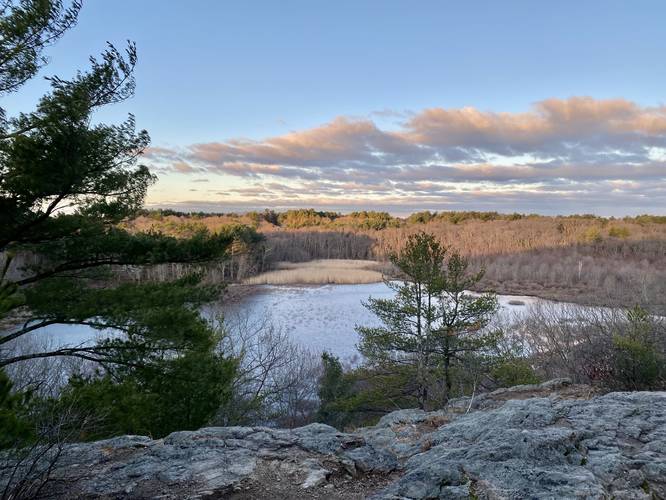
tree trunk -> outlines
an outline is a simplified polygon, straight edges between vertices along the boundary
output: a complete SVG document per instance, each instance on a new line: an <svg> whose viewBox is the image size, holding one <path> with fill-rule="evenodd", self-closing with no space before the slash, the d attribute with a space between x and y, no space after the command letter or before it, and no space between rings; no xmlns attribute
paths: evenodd
<svg viewBox="0 0 666 500"><path fill-rule="evenodd" d="M450 359L451 355L449 349L449 337L447 332L445 343L444 364L445 392L443 403L447 403L450 397L451 386L450 367Z"/></svg>

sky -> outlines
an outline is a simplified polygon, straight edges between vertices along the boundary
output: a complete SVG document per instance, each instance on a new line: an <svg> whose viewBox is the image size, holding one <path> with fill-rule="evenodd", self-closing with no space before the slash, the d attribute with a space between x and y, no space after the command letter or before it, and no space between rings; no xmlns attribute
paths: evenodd
<svg viewBox="0 0 666 500"><path fill-rule="evenodd" d="M148 206L222 212L269 208L311 207L329 210L385 210L400 216L416 210L488 210L550 214L593 213L603 215L666 214L666 1L650 1L428 1L241 1L87 0L76 27L48 51L51 62L40 74L67 77L86 67L89 56L101 53L107 40L121 47L128 39L136 42L139 54L136 96L98 114L97 121L120 122L131 112L153 141L142 159L160 178L147 195ZM47 88L44 79L36 79L2 102L9 113L29 109Z"/></svg>

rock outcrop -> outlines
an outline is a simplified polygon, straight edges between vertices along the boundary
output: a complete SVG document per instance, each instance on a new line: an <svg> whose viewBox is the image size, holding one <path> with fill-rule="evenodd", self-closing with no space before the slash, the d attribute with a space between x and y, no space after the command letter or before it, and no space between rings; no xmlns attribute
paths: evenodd
<svg viewBox="0 0 666 500"><path fill-rule="evenodd" d="M595 394L589 387L571 385L563 379L536 386L521 386L476 397L453 400L445 411L402 410L384 416L377 425L346 434L321 423L290 430L250 427L207 428L190 432L177 432L159 441L132 435L99 442L69 445L64 449L50 481L39 494L46 498L249 498L404 499L439 498L593 498L638 499L666 498L666 393L650 392Z"/></svg>

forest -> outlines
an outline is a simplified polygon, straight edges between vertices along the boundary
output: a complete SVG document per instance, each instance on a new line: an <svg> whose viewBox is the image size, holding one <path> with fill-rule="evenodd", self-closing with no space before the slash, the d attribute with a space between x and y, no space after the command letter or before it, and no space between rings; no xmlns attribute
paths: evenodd
<svg viewBox="0 0 666 500"><path fill-rule="evenodd" d="M318 259L366 259L387 261L391 253L400 250L408 235L421 231L434 234L440 242L469 257L473 267L486 270L477 290L493 290L499 293L532 295L544 298L593 305L622 305L631 300L653 311L666 311L666 217L645 215L618 219L587 215L557 216L502 214L494 212L421 212L402 218L379 212L356 212L345 215L304 209L277 213L269 210L242 214L187 214L164 210L145 211L126 225L130 231L158 231L178 237L189 236L201 231L217 232L242 227L257 233L261 239L235 256L235 268L226 271L229 278L236 280L274 269L280 262L302 262ZM251 237L248 231L244 241Z"/></svg>

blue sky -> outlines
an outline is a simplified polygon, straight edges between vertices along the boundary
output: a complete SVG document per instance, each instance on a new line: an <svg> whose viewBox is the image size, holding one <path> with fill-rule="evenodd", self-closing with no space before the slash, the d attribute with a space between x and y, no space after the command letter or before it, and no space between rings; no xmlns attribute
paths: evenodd
<svg viewBox="0 0 666 500"><path fill-rule="evenodd" d="M52 62L43 73L66 77L86 65L87 58L102 51L106 40L122 45L125 39L135 40L139 51L136 97L103 113L98 118L112 122L133 111L140 126L149 130L157 153L146 157L161 178L148 198L149 204L211 209L310 206L344 209L358 208L359 202L398 213L420 208L553 212L589 211L610 214L665 211L664 131L652 123L666 117L663 107L666 81L665 1L517 1L453 2L359 1L193 1L185 2L88 0L76 27L48 52ZM10 112L29 107L46 88L37 80L2 102ZM542 103L554 99L576 123L563 122L559 111ZM428 122L429 131L423 131L426 109L446 111ZM530 140L525 139L524 121L542 131ZM407 145L432 153L424 156L406 151ZM503 175L515 166L524 167L521 175ZM467 108L463 122L450 114ZM592 100L571 102L572 96ZM477 172L495 170L485 178ZM273 159L269 151L281 149ZM417 177L407 173L420 168Z"/></svg>

